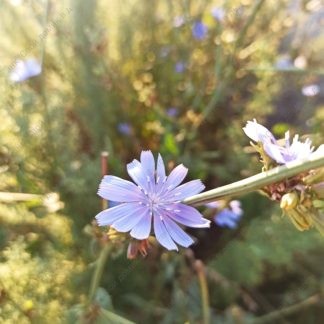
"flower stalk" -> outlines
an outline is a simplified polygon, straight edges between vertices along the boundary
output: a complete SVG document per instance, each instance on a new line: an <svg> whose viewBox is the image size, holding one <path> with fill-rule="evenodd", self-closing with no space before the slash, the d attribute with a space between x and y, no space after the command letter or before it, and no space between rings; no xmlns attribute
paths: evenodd
<svg viewBox="0 0 324 324"><path fill-rule="evenodd" d="M201 260L196 260L195 263L195 268L197 273L201 294L202 307L203 323L206 324L210 324L210 320L209 299L209 294L207 281L205 267Z"/></svg>
<svg viewBox="0 0 324 324"><path fill-rule="evenodd" d="M319 168L324 166L324 155L321 151L321 154L315 154L311 156L305 161L293 161L281 166L276 167L267 171L263 172L242 180L217 188L192 196L183 200L183 203L190 205L200 205L217 200L240 195L259 190L268 185L281 181L285 179L310 170Z"/></svg>
<svg viewBox="0 0 324 324"><path fill-rule="evenodd" d="M100 283L100 282L103 272L109 253L110 249L111 246L106 241L105 244L101 251L98 259L96 263L96 266L94 274L91 281L91 285L89 295L89 303L92 303L94 299L96 291Z"/></svg>
<svg viewBox="0 0 324 324"><path fill-rule="evenodd" d="M105 239L104 244L104 245L100 252L98 259L96 263L96 267L92 278L91 283L89 295L89 301L88 299L89 304L92 303L95 296L96 291L100 283L100 282L103 272L109 253L111 245ZM109 156L108 152L102 152L101 155L101 172L102 176L106 175L108 172L108 156ZM102 209L108 208L108 203L103 198L102 203Z"/></svg>

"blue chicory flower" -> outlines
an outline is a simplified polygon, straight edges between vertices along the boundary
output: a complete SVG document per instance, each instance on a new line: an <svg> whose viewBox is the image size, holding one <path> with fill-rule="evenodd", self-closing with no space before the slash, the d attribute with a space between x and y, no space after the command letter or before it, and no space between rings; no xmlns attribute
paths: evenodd
<svg viewBox="0 0 324 324"><path fill-rule="evenodd" d="M17 60L15 65L14 67L10 73L9 77L11 81L17 83L22 82L32 77L36 76L40 74L42 70L40 63L35 59L28 59L23 61L21 60Z"/></svg>
<svg viewBox="0 0 324 324"><path fill-rule="evenodd" d="M214 221L218 226L223 227L227 227L233 229L237 227L238 223L241 218L243 214L243 210L241 209L241 205L240 201L236 200L234 200L230 202L228 207L223 209L214 216ZM212 208L220 208L221 206L222 205L217 202L213 202L208 204L205 206Z"/></svg>
<svg viewBox="0 0 324 324"><path fill-rule="evenodd" d="M118 131L122 134L126 135L130 135L132 130L131 126L128 123L124 122L123 123L119 123L117 127Z"/></svg>
<svg viewBox="0 0 324 324"><path fill-rule="evenodd" d="M203 23L200 21L195 21L192 27L192 34L194 38L198 40L202 40L207 36L208 30L207 26Z"/></svg>
<svg viewBox="0 0 324 324"><path fill-rule="evenodd" d="M297 160L301 160L309 158L311 154L317 153L318 149L315 153L311 140L308 139L304 142L299 141L299 136L297 135L294 136L292 143L290 143L290 135L288 130L285 134L285 145L283 146L279 145L273 135L268 129L261 125L257 123L254 118L254 122L248 121L246 125L243 129L246 135L252 139L253 141L261 143L267 155L279 164L285 164L289 162Z"/></svg>
<svg viewBox="0 0 324 324"><path fill-rule="evenodd" d="M175 68L174 68L177 74L178 73L183 73L185 70L186 66L184 62L180 61L175 64Z"/></svg>
<svg viewBox="0 0 324 324"><path fill-rule="evenodd" d="M115 207L107 209L99 213L96 217L99 226L110 226L120 232L129 232L132 237L139 240L143 240L148 238L151 232L152 222L156 239L163 246L169 250L178 250L176 243L182 246L186 247L190 246L193 242L192 238L187 234L183 230L177 223L190 227L194 227L198 228L209 227L210 221L204 218L196 209L180 202L185 198L201 192L205 187L200 180L193 180L181 185L180 184L184 179L187 174L188 169L181 164L176 167L168 176L166 176L164 163L159 153L156 167L153 155L151 151L142 151L140 161L135 159L131 163L127 164L127 169L128 173L135 183L113 176L105 176L101 182L98 192L99 196L105 199L122 203Z"/></svg>
<svg viewBox="0 0 324 324"><path fill-rule="evenodd" d="M171 107L167 109L167 115L171 117L175 117L177 116L179 112L177 108L175 107Z"/></svg>
<svg viewBox="0 0 324 324"><path fill-rule="evenodd" d="M284 71L286 70L290 70L295 68L295 67L292 61L289 56L284 55L278 58L277 59L274 65L275 69Z"/></svg>

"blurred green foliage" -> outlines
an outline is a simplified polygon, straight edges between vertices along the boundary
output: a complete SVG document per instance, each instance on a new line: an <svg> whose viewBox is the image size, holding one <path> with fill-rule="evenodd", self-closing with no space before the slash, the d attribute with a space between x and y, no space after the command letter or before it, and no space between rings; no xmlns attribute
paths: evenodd
<svg viewBox="0 0 324 324"><path fill-rule="evenodd" d="M1 24L0 171L0 191L39 193L58 192L65 206L62 215L24 203L0 204L0 276L0 321L4 323L50 323L73 322L79 317L89 289L91 276L100 247L89 225L101 206L96 193L100 177L100 151L109 151L109 172L125 177L125 164L138 156L142 148L162 153L170 169L178 162L189 167L190 178L202 178L208 189L254 174L260 170L256 157L243 151L248 142L241 129L245 122L254 118L269 125L279 137L289 128L294 132L314 133L314 144L323 141L323 96L302 96L301 87L311 84L323 84L322 56L324 43L317 21L324 13L317 1L234 0L226 1L137 1L70 1L63 3L51 1L8 1L0 3L2 14ZM317 232L298 233L274 206L260 196L252 194L243 198L244 218L237 230L220 229L215 225L208 231L191 231L199 240L193 248L195 255L205 261L210 295L210 310L213 323L248 323L256 318L323 293L323 244ZM126 261L125 243L116 247L106 266L96 301L104 310L98 317L94 308L87 318L88 322L119 323L124 321L110 312L119 313L138 323L199 323L202 317L199 282L189 256L183 251L179 254L153 249L145 260ZM16 60L34 57L43 65L41 75L21 83L12 84L8 78ZM296 311L288 317L278 316L278 322L319 323L323 315L322 302ZM201 40L193 38L192 30L194 23L200 21L209 29Z"/></svg>

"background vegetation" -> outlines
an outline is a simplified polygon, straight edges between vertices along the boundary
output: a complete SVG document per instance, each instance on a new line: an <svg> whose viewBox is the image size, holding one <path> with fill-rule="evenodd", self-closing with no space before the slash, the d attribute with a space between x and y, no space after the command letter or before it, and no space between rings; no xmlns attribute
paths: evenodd
<svg viewBox="0 0 324 324"><path fill-rule="evenodd" d="M0 323L56 323L75 322L77 317L92 323L100 320L94 308L84 316L82 307L86 302L95 261L99 254L102 234L91 222L102 206L96 192L101 177L100 152L109 151L109 172L126 178L125 165L146 148L161 153L171 169L176 163L184 163L189 169L189 178L202 178L207 190L260 172L257 155L249 154L248 141L241 130L245 122L254 118L266 125L280 138L288 128L293 132L311 134L314 144L322 143L324 115L323 25L324 9L319 1L253 0L143 1L65 1L1 1L0 160L0 192L43 194L45 201L34 198L27 201L0 198ZM323 240L316 231L298 232L274 205L258 194L242 196L243 216L235 229L222 228L213 223L211 230L189 232L199 240L190 250L172 253L154 245L146 259L126 260L127 242L116 243L105 268L96 301L101 307L138 323L198 323L202 321L202 308L195 258L203 260L209 291L212 323L263 323L275 321L283 323L319 323L323 316ZM12 82L9 77L17 59L24 60L35 58L43 68L40 74L23 82ZM110 318L102 323L117 323L122 319Z"/></svg>

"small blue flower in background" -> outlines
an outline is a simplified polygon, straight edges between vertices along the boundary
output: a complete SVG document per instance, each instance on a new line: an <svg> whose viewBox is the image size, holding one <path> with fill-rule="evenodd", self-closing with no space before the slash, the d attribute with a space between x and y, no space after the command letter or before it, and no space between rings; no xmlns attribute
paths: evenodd
<svg viewBox="0 0 324 324"><path fill-rule="evenodd" d="M224 9L223 9L219 7L213 7L211 11L212 16L213 16L216 20L221 21L223 20L225 16L225 12Z"/></svg>
<svg viewBox="0 0 324 324"><path fill-rule="evenodd" d="M283 146L278 144L274 136L268 129L261 125L257 123L255 119L252 121L248 121L246 125L243 129L246 135L254 141L262 144L264 150L268 156L279 164L285 164L292 161L306 159L320 150L322 146L315 152L311 140L307 139L303 142L299 141L299 136L297 135L294 136L292 143L290 143L290 134L288 130L285 134L285 145Z"/></svg>
<svg viewBox="0 0 324 324"><path fill-rule="evenodd" d="M132 129L130 125L128 123L124 122L123 123L119 123L117 127L119 132L122 134L126 135L130 135L132 131Z"/></svg>
<svg viewBox="0 0 324 324"><path fill-rule="evenodd" d="M186 66L184 62L180 61L175 64L175 68L174 68L177 74L178 73L183 73L185 70Z"/></svg>
<svg viewBox="0 0 324 324"><path fill-rule="evenodd" d="M279 57L275 63L275 68L278 70L287 70L294 69L295 67L292 61L289 56L284 55L280 57Z"/></svg>
<svg viewBox="0 0 324 324"><path fill-rule="evenodd" d="M9 77L11 81L17 83L22 82L32 77L36 76L40 74L42 70L40 63L35 59L28 59L23 61L21 60L17 60L15 65L14 67L10 73Z"/></svg>
<svg viewBox="0 0 324 324"><path fill-rule="evenodd" d="M156 239L163 246L169 250L178 250L176 243L182 246L187 247L194 243L192 238L187 234L183 230L177 223L190 227L201 228L210 226L210 221L203 218L201 214L193 207L181 203L182 200L186 198L201 192L205 188L200 180L193 180L181 185L180 184L184 179L188 171L182 164L177 166L168 176L166 176L164 163L159 153L156 166L152 151L142 151L140 161L135 160L127 165L127 172L136 184L118 177L108 175L103 178L99 187L98 193L102 198L121 203L113 208L109 208L99 213L96 217L99 226L110 226L120 232L129 232L132 237L139 240L143 240L148 238L151 232L152 222Z"/></svg>
<svg viewBox="0 0 324 324"><path fill-rule="evenodd" d="M234 200L230 202L228 207L223 209L214 216L214 221L218 226L223 227L227 227L233 229L237 227L238 223L241 218L243 214L243 210L241 209L241 205L240 201ZM206 205L206 206L210 208L220 208L221 206L219 202L213 202Z"/></svg>
<svg viewBox="0 0 324 324"><path fill-rule="evenodd" d="M177 108L175 107L171 107L167 109L167 115L171 117L176 117L178 114L179 113Z"/></svg>
<svg viewBox="0 0 324 324"><path fill-rule="evenodd" d="M194 38L198 40L202 40L207 37L208 29L206 25L200 21L195 21L192 27L192 34Z"/></svg>

